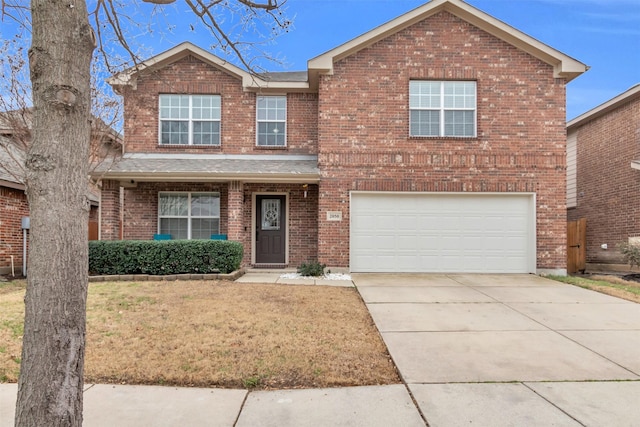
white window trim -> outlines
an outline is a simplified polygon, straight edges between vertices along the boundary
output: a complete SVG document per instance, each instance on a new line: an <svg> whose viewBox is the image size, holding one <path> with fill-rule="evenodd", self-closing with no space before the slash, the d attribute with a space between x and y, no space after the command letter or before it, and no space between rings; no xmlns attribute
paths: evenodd
<svg viewBox="0 0 640 427"><path fill-rule="evenodd" d="M222 139L222 99L221 95L213 94L183 94L161 93L158 98L158 145L163 146L186 146L193 147L191 146L200 147L220 147ZM189 96L189 119L177 119L173 118L169 119L161 119L161 113L160 98L165 95L169 96L173 95L178 96ZM192 116L193 112L193 96L205 96L218 97L220 100L220 119L202 119L194 120ZM163 120L168 121L188 122L188 144L162 144L162 124ZM219 139L217 144L193 144L193 121L206 122L219 122Z"/></svg>
<svg viewBox="0 0 640 427"><path fill-rule="evenodd" d="M288 97L285 95L260 95L256 97L256 124L255 128L256 132L256 146L263 148L283 148L288 146L288 136L287 138L288 130L287 122L288 116ZM285 102L285 116L283 120L258 120L258 104L260 98L284 98ZM285 130L284 143L283 145L264 145L260 144L259 137L258 127L259 123L284 123Z"/></svg>
<svg viewBox="0 0 640 427"><path fill-rule="evenodd" d="M409 104L409 136L415 138L476 138L478 129L477 114L477 108L478 104L477 99L477 81L473 80L429 80L415 79L416 82L435 82L440 83L440 108L412 108ZM445 82L474 83L474 94L475 104L473 108L446 108L444 104L444 96L445 98L444 87ZM473 135L445 135L445 111L473 111L474 129ZM440 118L440 127L438 135L415 135L411 134L411 111L438 111ZM409 91L409 97L411 94L410 89Z"/></svg>
<svg viewBox="0 0 640 427"><path fill-rule="evenodd" d="M191 216L191 202L192 194L199 194L216 195L220 201L220 192L204 191L184 192L186 191L162 191L158 193L158 202L157 215L158 219L157 226L157 233L161 233L161 225L160 223L162 218L170 218L187 219L187 239L192 240L192 232L191 219L218 219L218 228L217 233L210 233L213 234L220 234L220 214L218 211L218 216ZM186 195L188 196L187 207L188 212L187 216L168 215L164 216L160 216L160 197L163 195Z"/></svg>

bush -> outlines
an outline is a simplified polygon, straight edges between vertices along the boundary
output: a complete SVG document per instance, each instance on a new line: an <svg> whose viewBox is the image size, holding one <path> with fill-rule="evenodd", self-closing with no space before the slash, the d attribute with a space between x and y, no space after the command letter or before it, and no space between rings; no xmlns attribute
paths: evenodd
<svg viewBox="0 0 640 427"><path fill-rule="evenodd" d="M171 240L167 241L89 241L89 273L101 275L136 274L162 275L173 274L190 274L231 273L239 268L243 257L243 247L239 242L216 240Z"/></svg>
<svg viewBox="0 0 640 427"><path fill-rule="evenodd" d="M623 256L626 263L628 263L632 267L636 266L640 268L640 246L625 243L619 244L619 249Z"/></svg>
<svg viewBox="0 0 640 427"><path fill-rule="evenodd" d="M325 264L321 264L316 261L311 261L307 263L303 263L298 267L297 271L300 275L305 276L311 276L315 277L324 275L324 270L327 266Z"/></svg>

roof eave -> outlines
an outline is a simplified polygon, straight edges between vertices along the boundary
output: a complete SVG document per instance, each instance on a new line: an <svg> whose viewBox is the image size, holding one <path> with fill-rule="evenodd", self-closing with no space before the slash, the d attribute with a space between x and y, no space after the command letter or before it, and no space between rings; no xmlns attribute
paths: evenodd
<svg viewBox="0 0 640 427"><path fill-rule="evenodd" d="M98 174L99 178L134 183L139 182L224 182L234 181L268 183L316 183L320 181L320 177L319 173L246 173L231 173L227 172L221 173L210 172L204 173L195 173L147 172L108 172L104 173Z"/></svg>
<svg viewBox="0 0 640 427"><path fill-rule="evenodd" d="M138 74L147 70L151 70L161 68L174 62L188 55L192 55L209 64L225 72L242 81L243 86L247 91L286 92L306 92L310 91L309 82L267 81L256 75L248 72L197 46L189 42L184 42L166 51L147 60L136 66L108 78L107 82L117 91L125 86L136 87L136 78Z"/></svg>
<svg viewBox="0 0 640 427"><path fill-rule="evenodd" d="M237 78L242 80L244 86L247 87L257 83L262 84L267 83L258 77L189 42L184 42L135 66L108 78L107 82L114 87L118 87L135 85L135 76L147 70L161 68L174 62L188 55L194 55L204 62L224 71Z"/></svg>
<svg viewBox="0 0 640 427"><path fill-rule="evenodd" d="M626 91L598 106L569 121L567 124L567 130L570 131L589 121L602 116L624 104L640 97L640 82Z"/></svg>

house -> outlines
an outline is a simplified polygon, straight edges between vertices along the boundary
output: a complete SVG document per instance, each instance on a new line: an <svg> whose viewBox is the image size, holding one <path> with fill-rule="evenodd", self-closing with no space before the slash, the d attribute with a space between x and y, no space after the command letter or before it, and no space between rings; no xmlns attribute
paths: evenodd
<svg viewBox="0 0 640 427"><path fill-rule="evenodd" d="M23 182L19 177L19 171L15 162L23 159L23 153L18 150L13 150L8 138L0 136L0 183L0 274L11 274L13 265L13 273L18 274L22 273L23 251L23 239L22 218L29 215L28 204Z"/></svg>
<svg viewBox="0 0 640 427"><path fill-rule="evenodd" d="M308 61L307 71L253 75L190 43L182 44L110 79L111 85L124 97L124 158L109 171L102 171L101 239L151 239L156 234L171 235L173 239L206 238L217 233L244 244L246 267L294 267L311 260L356 272L566 272L566 190L565 85L585 71L587 66L459 0L434 0Z"/></svg>
<svg viewBox="0 0 640 427"><path fill-rule="evenodd" d="M567 151L568 157L567 196L568 218L571 222L586 217L586 259L589 269L605 268L614 270L616 264L625 264L619 249L620 243L640 244L640 83L601 105L567 122Z"/></svg>
<svg viewBox="0 0 640 427"><path fill-rule="evenodd" d="M25 151L30 139L30 130L31 110L0 112L0 275L22 274L23 270L24 240L29 235L23 232L23 218L29 217L29 210L24 177L25 173L24 167ZM120 156L122 148L121 136L110 129L105 131L105 124L101 122L92 130L92 160L97 164L104 163L103 167L109 166ZM89 186L87 192L90 204L89 223L89 240L98 240L98 217L99 189L93 181Z"/></svg>

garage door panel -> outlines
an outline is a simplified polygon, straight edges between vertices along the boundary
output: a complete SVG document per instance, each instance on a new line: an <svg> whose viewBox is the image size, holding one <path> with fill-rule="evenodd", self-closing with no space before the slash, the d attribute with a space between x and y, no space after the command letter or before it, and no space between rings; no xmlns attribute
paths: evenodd
<svg viewBox="0 0 640 427"><path fill-rule="evenodd" d="M531 272L535 265L535 215L532 195L481 195L457 194L451 195L415 193L353 193L351 203L351 270L355 272L395 271L420 272Z"/></svg>

